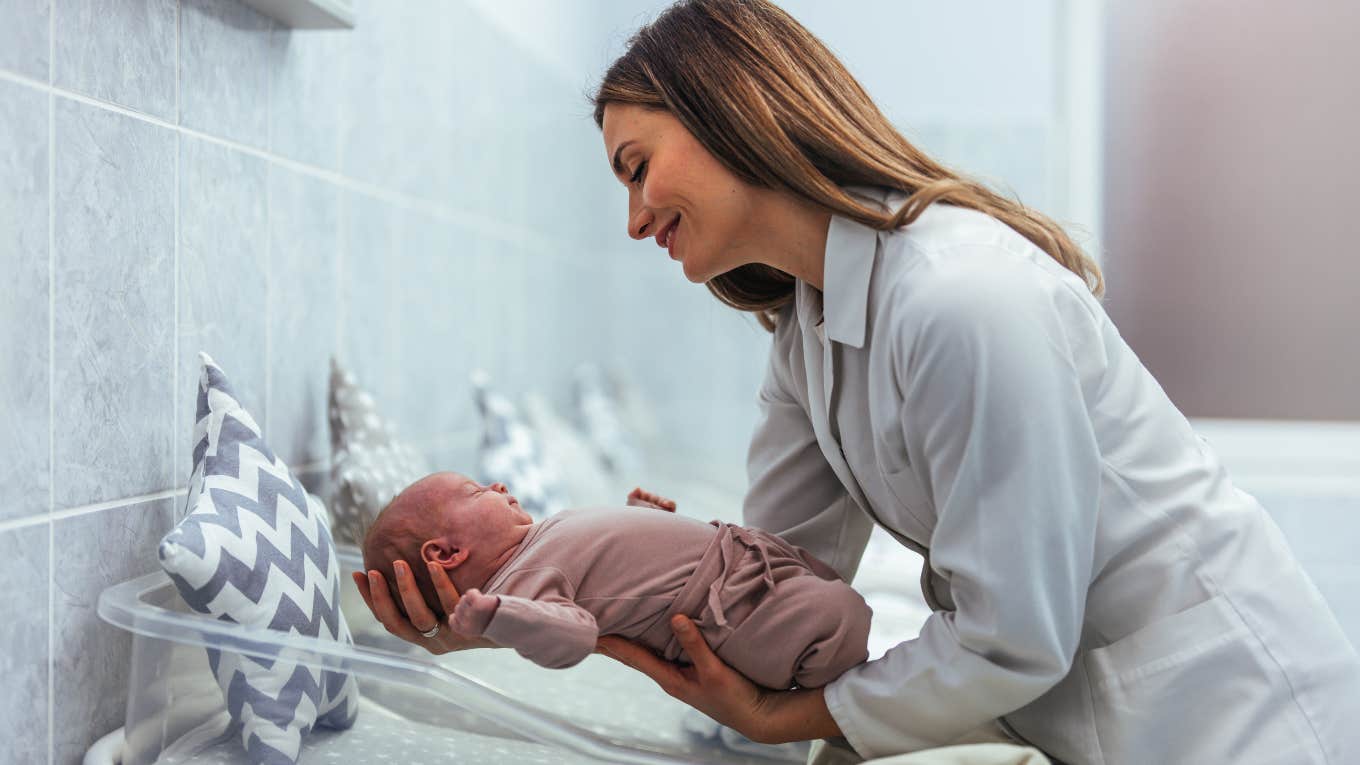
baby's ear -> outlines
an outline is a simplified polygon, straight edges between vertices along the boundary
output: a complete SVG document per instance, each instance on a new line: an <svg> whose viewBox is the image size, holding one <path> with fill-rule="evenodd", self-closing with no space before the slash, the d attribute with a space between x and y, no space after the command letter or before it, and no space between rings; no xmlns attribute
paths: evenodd
<svg viewBox="0 0 1360 765"><path fill-rule="evenodd" d="M425 541L421 548L421 555L423 560L434 563L446 568L455 568L463 563L469 556L468 550L451 546L440 540L432 540Z"/></svg>

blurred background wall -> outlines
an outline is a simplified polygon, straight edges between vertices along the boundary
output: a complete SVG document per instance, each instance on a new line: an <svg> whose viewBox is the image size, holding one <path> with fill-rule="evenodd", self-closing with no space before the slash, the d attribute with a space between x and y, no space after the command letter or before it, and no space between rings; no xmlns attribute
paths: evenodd
<svg viewBox="0 0 1360 765"><path fill-rule="evenodd" d="M1360 93L1359 4L1342 0L1290 3L1207 0L1150 0L1109 3L1105 76L1106 245L1111 284L1107 308L1130 343L1180 408L1193 416L1360 420L1360 217L1354 210L1360 203Z"/></svg>

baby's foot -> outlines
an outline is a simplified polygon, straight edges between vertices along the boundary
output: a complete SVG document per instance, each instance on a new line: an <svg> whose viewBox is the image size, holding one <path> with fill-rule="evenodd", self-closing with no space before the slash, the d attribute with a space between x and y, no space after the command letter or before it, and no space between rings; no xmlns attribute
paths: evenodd
<svg viewBox="0 0 1360 765"><path fill-rule="evenodd" d="M450 626L455 632L472 637L481 636L488 626L499 604L499 597L485 594L476 589L469 589L460 599L450 619Z"/></svg>
<svg viewBox="0 0 1360 765"><path fill-rule="evenodd" d="M629 493L626 502L628 506L647 507L675 513L677 505L674 501L656 494L637 487Z"/></svg>

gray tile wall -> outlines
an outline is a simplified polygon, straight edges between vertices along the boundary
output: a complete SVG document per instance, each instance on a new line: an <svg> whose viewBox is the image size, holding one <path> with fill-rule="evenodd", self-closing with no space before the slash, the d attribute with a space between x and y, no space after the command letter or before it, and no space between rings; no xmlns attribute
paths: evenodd
<svg viewBox="0 0 1360 765"><path fill-rule="evenodd" d="M53 283L53 484L56 508L70 508L170 488L173 437L172 384L175 290L175 133L150 123L81 102L57 98L54 111L55 159Z"/></svg>
<svg viewBox="0 0 1360 765"><path fill-rule="evenodd" d="M763 337L679 277L673 264L623 236L625 204L583 97L605 62L590 60L569 71L469 2L360 2L358 28L338 33L285 30L234 0L0 0L0 299L0 573L12 590L1 602L0 763L77 763L88 745L123 722L129 637L99 621L93 608L103 587L155 569L154 547L178 515L187 478L199 350L206 350L223 366L276 449L315 491L324 491L329 449L324 410L329 356L340 354L406 434L440 466L464 469L476 435L466 375L480 365L511 394L535 389L566 405L570 369L582 359L627 363L654 399L677 394L662 416L677 442L713 454L718 422L727 421L725 454L738 471L762 358L740 351ZM713 336L732 375L720 406L708 398L725 383L702 358Z"/></svg>
<svg viewBox="0 0 1360 765"><path fill-rule="evenodd" d="M176 107L177 0L120 0L104 3L93 3L82 0L53 0L51 33L53 85L167 120L174 120Z"/></svg>
<svg viewBox="0 0 1360 765"><path fill-rule="evenodd" d="M49 21L51 0L0 0L0 18L7 22L0 26L0 67L29 77L46 81L49 73Z"/></svg>
<svg viewBox="0 0 1360 765"><path fill-rule="evenodd" d="M48 95L7 82L0 82L0 197L0 251L0 272L9 275L0 288L0 402L4 402L4 421L0 431L0 520L31 515L48 508L50 443L49 394L50 385L49 292L49 238Z"/></svg>
<svg viewBox="0 0 1360 765"><path fill-rule="evenodd" d="M6 742L1 758L8 763L34 763L47 761L51 667L49 645L51 523L44 522L0 532L0 559L13 592L0 601L0 618L6 626L5 649L0 655L0 665L5 681L0 687L0 739Z"/></svg>
<svg viewBox="0 0 1360 765"><path fill-rule="evenodd" d="M54 520L50 526L53 541L51 615L54 654L51 660L54 762L79 763L94 738L122 726L129 685L130 634L103 622L96 614L97 599L105 586L157 570L156 543L172 526L174 500L160 499Z"/></svg>

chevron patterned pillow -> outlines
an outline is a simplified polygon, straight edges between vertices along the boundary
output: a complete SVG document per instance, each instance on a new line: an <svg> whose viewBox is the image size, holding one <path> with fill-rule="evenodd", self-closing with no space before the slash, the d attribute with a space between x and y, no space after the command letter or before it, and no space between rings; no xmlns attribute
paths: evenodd
<svg viewBox="0 0 1360 765"><path fill-rule="evenodd" d="M320 501L307 493L292 472L267 446L253 417L239 404L222 370L204 353L202 359L194 434L194 470L190 478L186 517L160 542L159 560L190 608L222 620L347 643L353 641L340 608L340 566ZM340 730L352 726L357 712L358 692L354 678L344 673L319 670L278 659L259 659L209 648L209 664L226 697L228 713L241 727L242 740L251 763L295 763L302 738L316 724Z"/></svg>
<svg viewBox="0 0 1360 765"><path fill-rule="evenodd" d="M379 415L373 397L358 385L354 375L345 369L333 357L331 364L329 415L332 450L331 495L329 504L333 520L331 528L334 539L339 543L361 544L367 529L386 505L405 487L432 472L421 454L399 438L392 423Z"/></svg>

